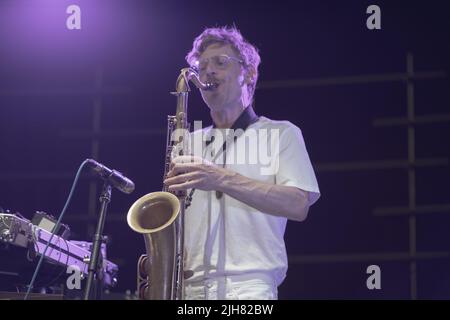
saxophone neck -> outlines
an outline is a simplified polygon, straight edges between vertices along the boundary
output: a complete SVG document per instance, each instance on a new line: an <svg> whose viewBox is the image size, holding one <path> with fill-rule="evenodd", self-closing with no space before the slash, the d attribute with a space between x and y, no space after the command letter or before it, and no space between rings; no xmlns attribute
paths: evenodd
<svg viewBox="0 0 450 320"><path fill-rule="evenodd" d="M188 67L188 68L182 68L176 84L176 93L186 93L190 91L189 82L191 81L198 89L203 90L209 90L213 89L216 85L212 83L208 82L202 83L204 82L201 82L197 71L193 68Z"/></svg>

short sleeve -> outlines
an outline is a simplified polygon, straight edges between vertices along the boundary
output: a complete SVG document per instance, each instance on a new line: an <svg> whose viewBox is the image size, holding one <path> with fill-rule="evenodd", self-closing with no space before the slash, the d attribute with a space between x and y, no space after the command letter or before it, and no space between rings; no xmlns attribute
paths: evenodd
<svg viewBox="0 0 450 320"><path fill-rule="evenodd" d="M279 153L279 163L278 170L276 174L276 184L280 185L296 187L309 192L309 205L313 204L320 198L320 193L317 181L306 147L301 130L290 122L288 127L284 129L280 136Z"/></svg>

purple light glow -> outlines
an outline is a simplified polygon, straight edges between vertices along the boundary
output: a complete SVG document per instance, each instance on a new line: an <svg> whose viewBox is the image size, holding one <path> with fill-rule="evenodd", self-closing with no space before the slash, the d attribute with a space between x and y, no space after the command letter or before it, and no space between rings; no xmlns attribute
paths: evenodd
<svg viewBox="0 0 450 320"><path fill-rule="evenodd" d="M132 15L125 1L110 1L50 0L16 1L5 0L0 5L0 38L2 42L1 51L2 60L23 60L31 62L48 62L55 63L79 60L84 62L99 58L103 55L116 53L121 47L126 46L126 42L129 37L123 37L133 25ZM65 24L70 14L65 12L70 5L78 5L81 10L81 30L69 30Z"/></svg>

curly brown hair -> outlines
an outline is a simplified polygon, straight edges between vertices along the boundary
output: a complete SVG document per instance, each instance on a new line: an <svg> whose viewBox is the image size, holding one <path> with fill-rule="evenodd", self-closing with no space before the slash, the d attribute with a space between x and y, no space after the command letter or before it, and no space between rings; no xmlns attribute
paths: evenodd
<svg viewBox="0 0 450 320"><path fill-rule="evenodd" d="M230 44L243 62L244 69L248 71L253 68L254 74L248 86L248 94L252 101L255 90L258 77L258 67L261 61L261 59L257 48L246 40L244 38L238 29L234 26L230 27L224 26L222 27L206 28L200 35L195 38L191 51L187 54L186 59L189 65L193 66L195 62L206 49L209 46L217 43L225 45Z"/></svg>

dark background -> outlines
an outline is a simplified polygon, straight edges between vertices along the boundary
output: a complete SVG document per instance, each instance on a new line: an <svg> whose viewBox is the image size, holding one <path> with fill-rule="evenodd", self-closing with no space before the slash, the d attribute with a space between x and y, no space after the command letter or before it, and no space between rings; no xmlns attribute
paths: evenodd
<svg viewBox="0 0 450 320"><path fill-rule="evenodd" d="M105 230L109 237L108 258L120 266L118 293L135 289L135 262L144 249L142 237L129 229L124 219L129 207L139 196L161 189L167 115L175 112L175 98L169 94L195 37L206 27L236 24L246 38L258 47L262 58L259 83L255 98L257 113L273 119L287 119L301 128L316 172L322 196L303 223L290 222L285 236L290 260L288 275L279 292L281 299L445 299L450 298L449 167L449 117L450 22L445 1L266 1L216 1L58 0L0 0L0 206L30 218L37 209L58 216L64 204L77 169L84 159L93 157L110 167L120 170L136 182L136 191L130 196L114 191ZM85 174L79 184L64 221L71 226L74 239L91 240L98 211L97 200L100 184ZM409 123L410 132L414 132L415 158L430 160L421 165L408 160L408 125L374 126L377 118L407 117L407 86L414 89L415 116L438 115L426 123ZM190 95L190 119L210 122L207 110L197 91ZM82 30L66 30L66 11L70 3L81 6ZM381 267L381 290L368 290L366 268L373 263ZM366 9L372 3L381 7L381 30L368 30ZM385 208L431 206L430 210L407 214L377 216L376 211ZM435 72L428 79L406 78L408 53L413 57L414 72ZM271 89L274 80L305 80L301 85ZM380 75L380 81L370 81L373 74ZM415 188L415 198L408 189L413 184ZM353 76L362 76L360 83L355 83ZM391 163L403 160L400 166Z"/></svg>

